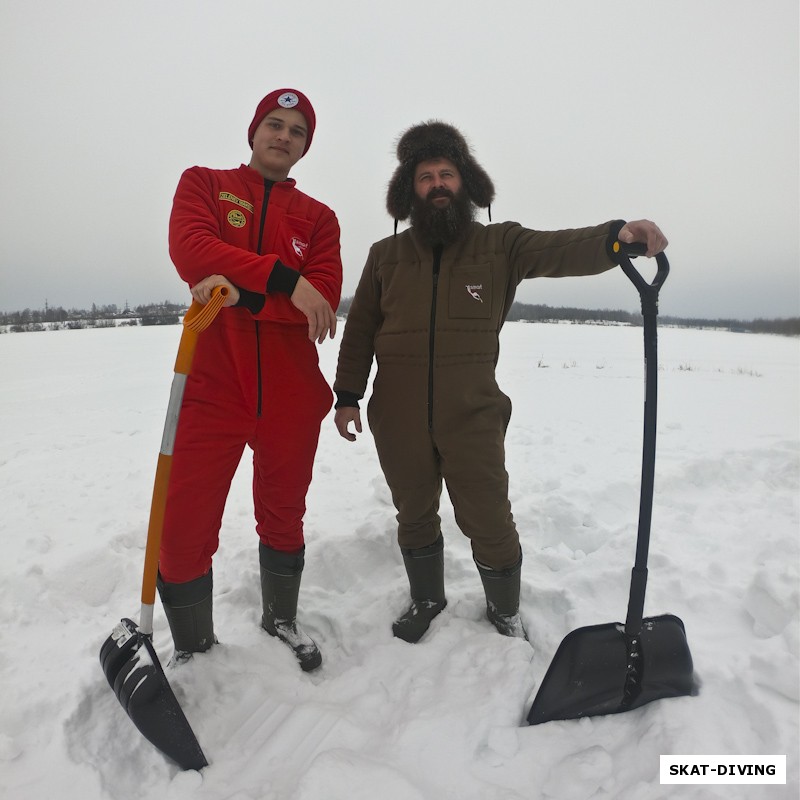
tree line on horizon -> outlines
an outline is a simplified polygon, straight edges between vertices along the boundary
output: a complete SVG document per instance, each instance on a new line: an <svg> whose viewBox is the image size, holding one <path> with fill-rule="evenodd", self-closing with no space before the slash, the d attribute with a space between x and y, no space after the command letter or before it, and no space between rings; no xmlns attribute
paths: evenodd
<svg viewBox="0 0 800 800"><path fill-rule="evenodd" d="M45 326L69 328L112 326L120 321L138 325L177 324L189 306L166 300L160 303L138 305L132 309L126 304L122 310L115 304L99 306L93 303L90 309L67 309L45 305L45 309L36 310L28 309L12 312L0 312L0 325L9 326L13 332L44 330ZM514 302L507 317L508 321L593 323L600 324L607 323L637 326L642 324L642 314L621 310L562 307ZM660 314L660 324L691 328L724 329L738 332L765 333L793 336L800 336L800 317L764 319L760 318L747 321L724 318L686 318ZM341 316L346 316L353 298L347 297L342 299L337 312Z"/></svg>
<svg viewBox="0 0 800 800"><path fill-rule="evenodd" d="M90 309L65 308L46 304L44 309L27 309L13 312L0 312L0 325L9 326L13 332L22 332L30 330L44 330L45 327L75 329L89 327L112 327L120 320L123 325L127 320L131 325L166 324L178 324L180 316L189 308L185 303L179 304L166 300L160 303L143 304L130 308L127 303L122 310L116 304L98 305L93 303Z"/></svg>
<svg viewBox="0 0 800 800"><path fill-rule="evenodd" d="M589 309L569 307L553 307L542 304L528 304L515 301L512 305L506 321L545 322L612 323L642 326L642 313L607 309ZM659 315L660 324L682 327L717 329L726 329L738 332L768 333L794 336L800 336L800 317L791 318L757 319L746 321L735 319L687 318L664 315ZM346 316L353 298L342 298L337 314Z"/></svg>

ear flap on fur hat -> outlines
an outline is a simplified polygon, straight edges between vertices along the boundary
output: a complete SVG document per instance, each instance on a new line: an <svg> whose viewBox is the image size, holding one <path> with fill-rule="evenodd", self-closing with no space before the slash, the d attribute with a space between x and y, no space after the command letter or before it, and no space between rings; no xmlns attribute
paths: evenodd
<svg viewBox="0 0 800 800"><path fill-rule="evenodd" d="M414 188L414 176L416 167L420 162L437 158L445 158L453 162L458 169L465 189L472 202L479 207L489 207L494 198L494 185L488 175L476 161L463 135L453 126L438 120L431 120L411 127L401 135L397 145L397 156L400 163L393 175L388 186L386 206L389 214L396 220L404 220L410 215Z"/></svg>

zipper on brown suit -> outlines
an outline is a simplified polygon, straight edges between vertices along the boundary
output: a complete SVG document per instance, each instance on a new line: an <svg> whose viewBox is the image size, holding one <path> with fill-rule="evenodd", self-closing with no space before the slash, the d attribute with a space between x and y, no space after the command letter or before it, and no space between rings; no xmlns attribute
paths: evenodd
<svg viewBox="0 0 800 800"><path fill-rule="evenodd" d="M433 252L433 261L432 276L433 284L430 321L429 342L429 363L428 386L428 429L432 432L433 424L433 409L434 355L438 285L443 248L442 244L434 245Z"/></svg>

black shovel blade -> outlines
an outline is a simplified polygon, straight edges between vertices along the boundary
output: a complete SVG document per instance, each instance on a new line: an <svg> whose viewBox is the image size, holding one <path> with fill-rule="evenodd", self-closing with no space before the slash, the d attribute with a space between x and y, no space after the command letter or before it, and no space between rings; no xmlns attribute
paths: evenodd
<svg viewBox="0 0 800 800"><path fill-rule="evenodd" d="M146 739L184 770L204 768L208 763L192 730L167 680L149 636L142 633L130 619L122 619L101 648L100 661L105 675L123 708Z"/></svg>
<svg viewBox="0 0 800 800"><path fill-rule="evenodd" d="M615 623L580 628L567 635L559 647L537 693L527 718L530 724L625 712L659 699L697 694L693 665L683 622L672 614L643 619L640 633L634 637L626 635L623 624Z"/></svg>

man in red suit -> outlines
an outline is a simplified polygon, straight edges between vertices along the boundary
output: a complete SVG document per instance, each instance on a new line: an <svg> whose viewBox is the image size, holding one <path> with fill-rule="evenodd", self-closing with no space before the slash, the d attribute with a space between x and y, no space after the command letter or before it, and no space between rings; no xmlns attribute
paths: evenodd
<svg viewBox="0 0 800 800"><path fill-rule="evenodd" d="M296 614L304 556L303 515L321 423L332 405L332 392L319 370L316 346L335 333L342 278L338 221L330 208L298 190L288 173L310 147L317 121L309 99L294 88L272 91L259 103L247 135L252 154L249 164L228 171L194 167L185 170L177 187L169 227L169 252L180 276L189 284L194 299L205 304L216 286L228 287L226 306L198 340L191 374L187 382L176 436L159 563L159 591L173 635L177 661L208 649L216 641L212 621L212 555L216 553L225 500L246 444L253 450L253 497L260 559L263 606L262 627L291 647L305 671L321 665L319 648L297 623Z"/></svg>

